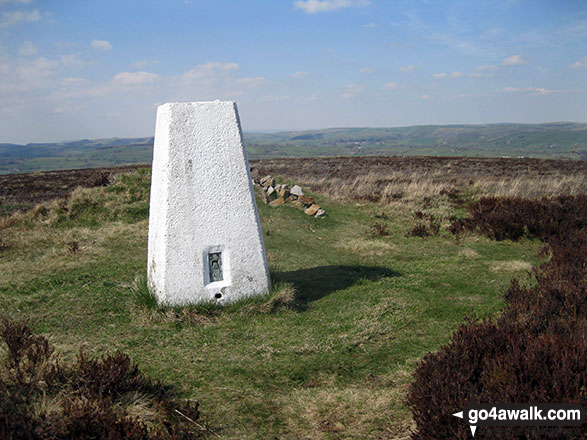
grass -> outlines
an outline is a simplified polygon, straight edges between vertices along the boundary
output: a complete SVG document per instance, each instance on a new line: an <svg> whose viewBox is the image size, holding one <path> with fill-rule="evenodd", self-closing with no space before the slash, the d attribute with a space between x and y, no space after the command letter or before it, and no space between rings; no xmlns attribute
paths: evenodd
<svg viewBox="0 0 587 440"><path fill-rule="evenodd" d="M176 385L186 398L199 400L203 419L224 439L266 438L406 438L412 425L410 414L403 401L415 365L426 352L440 348L467 314L493 316L503 305L502 295L513 276L528 280L527 267L536 263L539 242L526 240L494 242L480 236L466 235L455 240L443 224L438 236L423 238L407 235L415 223L413 212L422 209L443 217L460 212L447 195L440 195L426 208L417 200L393 200L389 203L353 202L312 194L329 215L324 219L315 219L288 205L273 209L260 202L259 207L274 289L266 296L220 308L208 305L167 308L157 306L145 285L149 172L142 171L120 177L107 187L79 190L68 199L47 203L27 213L4 217L0 224L0 308L15 317L29 317L35 329L47 335L66 359L71 359L82 348L96 356L119 349L129 354L147 375ZM372 233L376 222L387 234Z"/></svg>

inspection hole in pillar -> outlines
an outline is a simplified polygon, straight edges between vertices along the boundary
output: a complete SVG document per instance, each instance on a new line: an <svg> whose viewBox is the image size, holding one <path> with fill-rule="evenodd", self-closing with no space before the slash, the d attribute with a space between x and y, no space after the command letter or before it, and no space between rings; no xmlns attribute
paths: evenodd
<svg viewBox="0 0 587 440"><path fill-rule="evenodd" d="M209 272L210 282L223 281L223 272L222 267L223 265L221 252L210 252L208 254Z"/></svg>

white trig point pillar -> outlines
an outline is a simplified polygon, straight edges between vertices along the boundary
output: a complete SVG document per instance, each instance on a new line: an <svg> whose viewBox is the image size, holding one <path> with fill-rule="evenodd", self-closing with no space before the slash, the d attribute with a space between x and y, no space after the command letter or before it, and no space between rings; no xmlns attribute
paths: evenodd
<svg viewBox="0 0 587 440"><path fill-rule="evenodd" d="M244 149L236 102L213 102L169 103L158 107L154 148L149 220L148 261L148 286L156 295L160 303L172 305L208 302L228 303L243 298L267 293L271 286L262 233L247 159Z"/></svg>

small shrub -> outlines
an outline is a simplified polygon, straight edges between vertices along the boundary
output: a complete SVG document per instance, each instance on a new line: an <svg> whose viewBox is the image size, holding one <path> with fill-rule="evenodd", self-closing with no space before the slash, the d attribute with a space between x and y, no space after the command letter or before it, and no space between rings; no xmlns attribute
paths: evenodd
<svg viewBox="0 0 587 440"><path fill-rule="evenodd" d="M94 439L98 438L119 439L183 439L204 437L210 430L197 423L199 416L198 404L181 401L174 397L171 388L144 376L127 355L121 352L98 359L91 359L81 352L73 365L67 366L60 363L54 354L54 350L45 337L34 334L25 322L17 322L2 316L0 320L0 418L0 439ZM143 417L131 411L134 398L149 402L150 411Z"/></svg>
<svg viewBox="0 0 587 440"><path fill-rule="evenodd" d="M515 197L483 197L478 201L468 206L468 217L460 219L452 219L449 229L455 235L468 231L475 231L496 240L502 240L506 239L517 240L523 237L536 238L544 241L549 237L565 235L570 231L582 228L587 222L587 194L575 196L562 196L537 200L522 199Z"/></svg>
<svg viewBox="0 0 587 440"><path fill-rule="evenodd" d="M420 238L428 237L431 235L426 226L422 223L418 223L409 231L407 235L411 236L422 237Z"/></svg>
<svg viewBox="0 0 587 440"><path fill-rule="evenodd" d="M68 253L73 254L77 254L79 250L79 242L75 240L68 243L67 248Z"/></svg>
<svg viewBox="0 0 587 440"><path fill-rule="evenodd" d="M380 222L377 222L372 225L371 230L371 234L374 236L389 236L390 234L389 230L385 224Z"/></svg>
<svg viewBox="0 0 587 440"><path fill-rule="evenodd" d="M416 224L407 234L409 236L414 236L424 238L424 237L437 236L440 232L441 224L441 220L433 215L425 213L421 211L416 211L413 215L416 220L420 220ZM421 221L428 220L428 226Z"/></svg>
<svg viewBox="0 0 587 440"><path fill-rule="evenodd" d="M101 172L93 177L89 183L90 188L91 187L107 186L110 184L111 174L112 173L105 172Z"/></svg>
<svg viewBox="0 0 587 440"><path fill-rule="evenodd" d="M464 196L462 192L456 188L443 188L439 194L447 197L452 205L456 207L460 207L460 206L464 205L465 201Z"/></svg>
<svg viewBox="0 0 587 440"><path fill-rule="evenodd" d="M441 225L441 223L440 219L431 215L428 217L429 223L429 228L431 235L435 236L439 234Z"/></svg>

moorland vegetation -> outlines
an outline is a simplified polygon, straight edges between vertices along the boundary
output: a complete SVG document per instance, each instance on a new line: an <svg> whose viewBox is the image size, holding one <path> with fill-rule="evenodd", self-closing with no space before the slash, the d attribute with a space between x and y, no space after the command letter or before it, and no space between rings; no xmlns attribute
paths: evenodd
<svg viewBox="0 0 587 440"><path fill-rule="evenodd" d="M20 334L21 344L3 344L1 379L17 390L16 373L27 389L17 411L3 411L3 428L16 421L11 414L30 414L34 432L52 429L66 437L91 417L76 417L89 411L102 414L116 426L147 431L152 437L173 435L165 425L173 420L195 435L228 438L388 438L392 439L461 438L469 434L468 427L447 412L460 410L473 394L482 399L585 400L585 339L585 267L585 162L432 158L323 158L262 161L254 165L285 183L300 183L327 208L328 218L316 219L288 206L274 208L258 203L274 288L269 295L222 308L212 305L165 308L155 303L145 284L148 202L150 171L144 168L125 174L109 173L92 188L78 188L56 200L39 199L31 209L5 209L0 219L0 306L11 319L3 321L3 334ZM105 398L83 394L85 389L104 389L93 373L84 377L85 388L72 381L81 362L103 382L115 370L123 383L139 384L109 398L113 408L104 408ZM48 347L40 370L33 369L26 346ZM23 366L17 367L12 353L22 353ZM144 387L168 387L166 393L147 391ZM570 438L565 431L556 431L553 438ZM1 394L3 408L10 404L6 394ZM188 400L192 413L182 411ZM57 380L48 372L61 371ZM48 423L61 415L58 425ZM504 438L519 438L504 431Z"/></svg>

